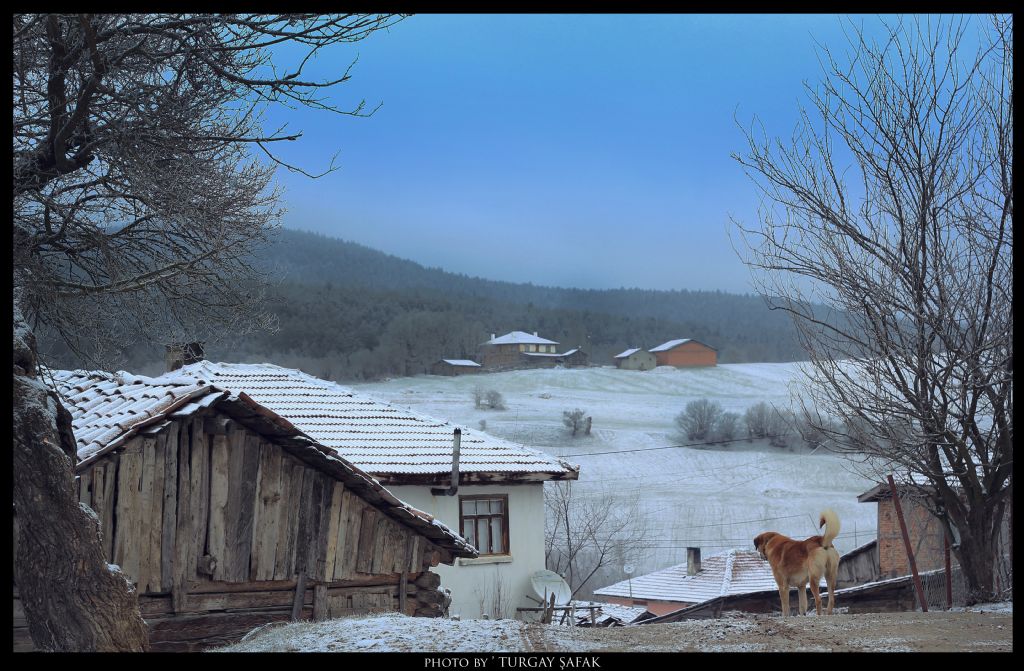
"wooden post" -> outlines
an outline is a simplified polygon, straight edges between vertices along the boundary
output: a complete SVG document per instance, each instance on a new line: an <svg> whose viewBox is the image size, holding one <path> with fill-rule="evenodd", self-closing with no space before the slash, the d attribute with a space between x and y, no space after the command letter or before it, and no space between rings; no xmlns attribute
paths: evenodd
<svg viewBox="0 0 1024 671"><path fill-rule="evenodd" d="M321 621L326 620L328 616L327 599L327 585L323 583L319 583L314 586L314 597L313 601L314 621Z"/></svg>
<svg viewBox="0 0 1024 671"><path fill-rule="evenodd" d="M550 624L552 620L555 604L555 594L551 593L549 602L542 613L541 624Z"/></svg>
<svg viewBox="0 0 1024 671"><path fill-rule="evenodd" d="M927 603L920 578L918 573L911 543L899 498L897 489L891 473L888 477L888 482L892 493L893 501L900 527L918 598L920 604L923 612L928 612Z"/></svg>
<svg viewBox="0 0 1024 671"><path fill-rule="evenodd" d="M303 606L306 584L306 576L305 572L298 573L295 595L293 602L291 617L292 621L296 621L300 618Z"/></svg>
<svg viewBox="0 0 1024 671"><path fill-rule="evenodd" d="M944 554L946 585L946 597L947 609L952 609L952 585L951 562L949 536L944 534Z"/></svg>
<svg viewBox="0 0 1024 671"><path fill-rule="evenodd" d="M399 586L399 612L406 615L407 594L406 596L407 582L407 573L403 570L400 577Z"/></svg>

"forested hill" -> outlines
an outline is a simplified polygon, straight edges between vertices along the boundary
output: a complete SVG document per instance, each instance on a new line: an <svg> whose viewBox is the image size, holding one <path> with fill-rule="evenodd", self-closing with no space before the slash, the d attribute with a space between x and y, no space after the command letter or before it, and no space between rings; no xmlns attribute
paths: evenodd
<svg viewBox="0 0 1024 671"><path fill-rule="evenodd" d="M567 289L486 280L429 268L350 242L312 233L281 229L275 241L261 252L256 262L271 277L273 288L267 307L278 316L280 328L276 333L258 333L243 337L230 336L207 345L208 358L225 361L275 363L339 381L421 374L440 358L477 358L477 346L491 335L517 330L532 332L561 343L564 349L582 346L594 364L611 364L614 355L630 347L649 348L675 338L694 338L718 349L720 363L793 361L804 358L787 315L767 309L762 297L706 291L598 290ZM143 374L157 374L162 368L162 348L139 344L117 366ZM81 364L51 346L51 365L76 368Z"/></svg>
<svg viewBox="0 0 1024 671"><path fill-rule="evenodd" d="M673 338L692 337L718 348L721 362L790 361L804 358L787 315L768 310L762 297L711 291L660 291L636 289L592 290L548 287L482 279L431 268L360 245L313 233L282 229L277 240L263 255L264 268L281 282L274 308L282 320L279 334L246 339L245 346L276 351L286 343L310 345L296 355L313 356L324 347L345 355L345 362L336 358L331 367L335 375L365 377L423 372L437 358L476 358L476 346L492 334L514 330L535 331L568 347L584 345L594 363L611 363L611 356L629 347L651 347Z"/></svg>

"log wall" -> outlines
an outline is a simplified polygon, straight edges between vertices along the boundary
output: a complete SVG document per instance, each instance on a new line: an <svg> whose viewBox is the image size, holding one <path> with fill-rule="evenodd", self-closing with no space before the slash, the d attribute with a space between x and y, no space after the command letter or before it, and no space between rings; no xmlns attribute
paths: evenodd
<svg viewBox="0 0 1024 671"><path fill-rule="evenodd" d="M428 570L437 563L436 548L426 537L388 517L333 478L307 465L273 442L214 412L177 420L157 434L138 436L79 474L79 499L97 512L109 561L118 565L136 585L154 650L189 650L235 641L258 624L291 618L319 619L379 611L403 611L410 615L439 616L442 611L439 577Z"/></svg>

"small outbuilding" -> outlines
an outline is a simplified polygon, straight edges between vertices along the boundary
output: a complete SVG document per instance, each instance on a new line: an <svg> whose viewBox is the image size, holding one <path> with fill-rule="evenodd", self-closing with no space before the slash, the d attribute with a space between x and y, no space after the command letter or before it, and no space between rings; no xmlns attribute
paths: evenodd
<svg viewBox="0 0 1024 671"><path fill-rule="evenodd" d="M717 350L705 344L693 339L678 339L669 341L649 350L655 355L658 366L690 367L717 366Z"/></svg>
<svg viewBox="0 0 1024 671"><path fill-rule="evenodd" d="M429 568L479 556L476 549L432 516L402 502L370 476L254 399L187 376L150 378L121 373L51 371L54 383L72 417L79 461L75 468L79 500L96 512L107 562L117 565L135 587L153 650L192 650L233 642L255 627L272 621L326 618L377 611L399 611L410 615L441 616L446 597L439 589L440 577ZM15 597L15 640L24 646L27 630L19 629Z"/></svg>
<svg viewBox="0 0 1024 671"><path fill-rule="evenodd" d="M629 370L650 370L654 368L658 365L656 355L641 348L628 349L614 357L614 361L617 368Z"/></svg>
<svg viewBox="0 0 1024 671"><path fill-rule="evenodd" d="M483 370L481 365L471 360L463 359L442 359L431 366L431 374L445 376L453 376L478 373Z"/></svg>

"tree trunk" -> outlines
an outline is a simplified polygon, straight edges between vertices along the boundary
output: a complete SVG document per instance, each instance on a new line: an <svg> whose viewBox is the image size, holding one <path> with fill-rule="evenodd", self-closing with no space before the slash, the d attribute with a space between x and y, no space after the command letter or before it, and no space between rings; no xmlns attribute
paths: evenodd
<svg viewBox="0 0 1024 671"><path fill-rule="evenodd" d="M108 567L102 550L98 518L90 508L80 505L74 493L75 446L69 413L61 405L56 396L36 378L34 338L18 310L14 308L13 442L15 563L14 578L19 590L31 638L38 649L48 651L148 651L148 631L140 614L136 592L119 569Z"/></svg>
<svg viewBox="0 0 1024 671"><path fill-rule="evenodd" d="M994 537L988 533L984 523L976 529L960 530L960 543L955 553L967 584L967 605L992 601L998 598L994 584L994 576L998 551L998 534ZM981 503L977 503L979 510L985 510Z"/></svg>

